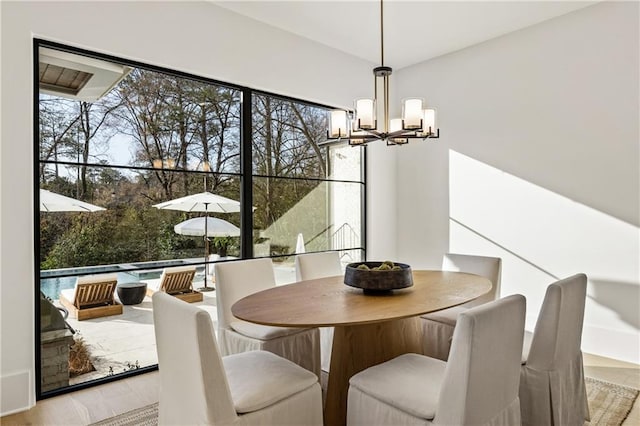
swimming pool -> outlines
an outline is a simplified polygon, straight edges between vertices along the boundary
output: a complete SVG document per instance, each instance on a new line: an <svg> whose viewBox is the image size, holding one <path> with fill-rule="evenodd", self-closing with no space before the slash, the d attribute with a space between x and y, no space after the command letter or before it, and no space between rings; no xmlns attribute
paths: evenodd
<svg viewBox="0 0 640 426"><path fill-rule="evenodd" d="M67 276L65 277L41 278L40 283L40 289L46 296L54 300L59 298L60 291L66 289L70 289L74 287L77 277L75 276ZM118 283L133 282L138 282L141 278L137 275L126 272L117 272ZM158 272L157 276L150 276L144 278L159 278L160 274Z"/></svg>
<svg viewBox="0 0 640 426"><path fill-rule="evenodd" d="M135 282L142 280L160 278L163 267L175 266L189 263L184 260L173 260L162 262L151 262L132 264L114 265L90 267L60 269L54 270L41 270L40 288L43 293L48 297L54 300L58 299L60 294L61 290L74 288L77 276L93 274L112 273L116 273L117 277L118 283ZM204 270L202 265L199 270Z"/></svg>

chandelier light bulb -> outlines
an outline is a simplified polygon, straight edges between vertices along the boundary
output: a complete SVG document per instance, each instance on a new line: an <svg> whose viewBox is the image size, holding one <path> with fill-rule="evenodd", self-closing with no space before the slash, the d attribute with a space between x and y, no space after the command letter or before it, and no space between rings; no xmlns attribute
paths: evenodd
<svg viewBox="0 0 640 426"><path fill-rule="evenodd" d="M403 130L403 119L397 118L390 120L389 132L392 134L395 132L399 132ZM391 145L393 144L397 145L398 144L404 144L408 143L408 139L403 137L390 137L387 143Z"/></svg>
<svg viewBox="0 0 640 426"><path fill-rule="evenodd" d="M402 122L403 120L399 118L394 119L390 120L390 124L389 129L390 133L396 132L402 130Z"/></svg>
<svg viewBox="0 0 640 426"><path fill-rule="evenodd" d="M408 130L416 130L422 128L422 122L424 114L423 109L423 100L418 98L413 98L411 99L405 99L403 103L403 113L402 117L403 123L402 128Z"/></svg>
<svg viewBox="0 0 640 426"><path fill-rule="evenodd" d="M332 138L348 137L347 116L346 111L340 110L335 110L330 112L330 129L329 136Z"/></svg>
<svg viewBox="0 0 640 426"><path fill-rule="evenodd" d="M356 113L356 128L364 130L371 130L376 128L375 118L375 101L371 99L359 99L355 101Z"/></svg>
<svg viewBox="0 0 640 426"><path fill-rule="evenodd" d="M424 109L423 128L423 132L426 134L431 134L435 133L436 129L436 113L435 109Z"/></svg>

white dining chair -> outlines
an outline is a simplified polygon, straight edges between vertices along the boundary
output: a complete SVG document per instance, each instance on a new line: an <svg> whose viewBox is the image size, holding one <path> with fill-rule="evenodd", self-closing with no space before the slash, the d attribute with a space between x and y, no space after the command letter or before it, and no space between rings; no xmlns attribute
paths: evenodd
<svg viewBox="0 0 640 426"><path fill-rule="evenodd" d="M471 307L477 306L497 299L500 295L501 277L501 258L448 253L443 256L442 269L448 271L472 273L488 278L492 284L490 292L478 298L464 304L421 316L423 331L423 354L446 361L448 357L450 349L455 326L458 315Z"/></svg>
<svg viewBox="0 0 640 426"><path fill-rule="evenodd" d="M265 351L252 351L221 358L210 315L204 310L161 292L156 292L152 298L160 383L158 425L308 425L319 426L323 424L321 389L316 375L287 360Z"/></svg>
<svg viewBox="0 0 640 426"><path fill-rule="evenodd" d="M330 252L310 253L296 256L295 260L296 280L298 281L309 280L343 274L339 254L337 251ZM321 368L323 372L328 372L330 368L331 354L333 339L334 327L320 327L321 364Z"/></svg>
<svg viewBox="0 0 640 426"><path fill-rule="evenodd" d="M320 378L320 341L318 328L275 327L256 324L238 319L231 313L231 308L238 300L257 292L275 287L275 279L272 261L268 258L262 258L228 262L215 263L216 289L216 298L218 325L218 337L222 354L227 355L252 350L263 350L272 352L290 360L314 373Z"/></svg>
<svg viewBox="0 0 640 426"><path fill-rule="evenodd" d="M525 298L521 295L513 295L499 300L469 309L459 315L448 362L418 354L405 354L386 362L369 368L353 376L350 380L348 395L347 422L348 426L363 425L427 425L431 424L464 426L469 425L520 425L520 406L518 396L518 387L525 315Z"/></svg>
<svg viewBox="0 0 640 426"><path fill-rule="evenodd" d="M544 425L581 425L590 418L585 385L581 343L586 294L587 278L585 274L577 274L551 284L547 288L536 325L533 333L525 333L520 381L520 395L523 425L533 426Z"/></svg>

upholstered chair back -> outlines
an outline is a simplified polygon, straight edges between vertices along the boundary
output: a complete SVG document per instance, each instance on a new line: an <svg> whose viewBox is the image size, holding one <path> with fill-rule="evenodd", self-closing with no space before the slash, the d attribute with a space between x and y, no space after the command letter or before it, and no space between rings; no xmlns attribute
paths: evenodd
<svg viewBox="0 0 640 426"><path fill-rule="evenodd" d="M237 417L223 365L218 348L210 315L204 310L162 292L155 292L152 298L160 383L159 416L159 425L194 424L231 424Z"/></svg>
<svg viewBox="0 0 640 426"><path fill-rule="evenodd" d="M482 256L459 254L448 253L443 256L442 269L448 271L471 273L488 278L492 283L492 288L490 292L472 301L465 303L464 306L469 307L477 306L500 298L501 276L501 270L502 262L500 258Z"/></svg>
<svg viewBox="0 0 640 426"><path fill-rule="evenodd" d="M578 274L548 285L547 290L535 328L527 361L528 366L537 370L554 370L566 365L577 357L581 350L581 337L583 326L587 281L586 274Z"/></svg>
<svg viewBox="0 0 640 426"><path fill-rule="evenodd" d="M490 424L496 413L504 413L507 407L517 403L526 305L524 295L513 295L496 301L472 308L460 314L455 328L452 345L435 416L433 423L451 425Z"/></svg>
<svg viewBox="0 0 640 426"><path fill-rule="evenodd" d="M272 261L268 258L254 259L230 262L215 263L217 316L219 328L228 328L230 323L236 318L232 315L231 308L235 302L242 298L255 293L275 286L275 278Z"/></svg>
<svg viewBox="0 0 640 426"><path fill-rule="evenodd" d="M340 260L338 252L333 251L329 252L312 253L297 255L295 259L296 279L297 281L308 280L332 276L341 275L342 272Z"/></svg>

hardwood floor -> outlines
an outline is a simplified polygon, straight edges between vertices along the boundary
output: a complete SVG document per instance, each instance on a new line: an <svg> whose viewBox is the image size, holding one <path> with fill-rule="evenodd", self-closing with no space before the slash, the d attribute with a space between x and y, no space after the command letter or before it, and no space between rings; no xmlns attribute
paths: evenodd
<svg viewBox="0 0 640 426"><path fill-rule="evenodd" d="M60 396L39 401L36 406L29 410L0 418L0 425L6 426L17 425L85 425L156 402L158 398L158 371ZM585 374L590 377L630 387L640 388L640 366L633 364L592 355L584 354ZM632 426L640 424L640 407L637 400L631 413L622 426Z"/></svg>
<svg viewBox="0 0 640 426"><path fill-rule="evenodd" d="M83 390L42 400L29 410L0 418L0 425L4 426L19 425L85 425L105 419L158 401L158 371L148 373Z"/></svg>

